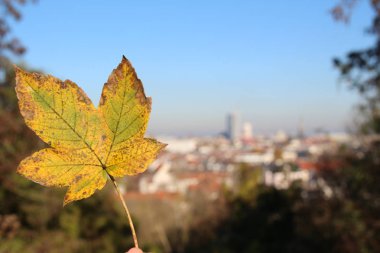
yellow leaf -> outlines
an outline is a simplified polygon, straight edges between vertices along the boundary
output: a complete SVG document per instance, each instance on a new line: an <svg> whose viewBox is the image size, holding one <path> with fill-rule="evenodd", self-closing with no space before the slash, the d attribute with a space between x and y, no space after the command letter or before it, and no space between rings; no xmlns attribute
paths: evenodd
<svg viewBox="0 0 380 253"><path fill-rule="evenodd" d="M117 68L113 71L104 87L99 107L97 110L83 91L74 83L68 80L62 81L54 77L33 73L28 73L16 67L16 90L19 101L19 107L27 125L44 141L52 147L42 150L23 160L19 165L18 172L30 179L45 186L68 186L69 188L65 197L64 204L91 196L98 189L102 189L107 181L107 174L110 178L136 174L143 172L156 157L165 145L155 140L144 138L144 134L148 123L151 106L151 100L145 96L142 84L128 60L124 57Z"/></svg>
<svg viewBox="0 0 380 253"><path fill-rule="evenodd" d="M143 172L147 167L155 158L157 153L167 145L158 142L154 139L142 138L140 139L136 139L126 142L125 148L113 151L109 157L107 166L107 170L112 176L117 177L122 177L126 175L134 175Z"/></svg>
<svg viewBox="0 0 380 253"><path fill-rule="evenodd" d="M141 82L138 78L130 62L124 57L117 68L113 70L107 82L104 86L100 101L99 108L104 118L106 125L107 142L104 147L106 151L102 157L106 165L110 155L116 150L120 150L126 146L126 140L142 138L146 130L151 108L151 99L145 96L143 87Z"/></svg>
<svg viewBox="0 0 380 253"><path fill-rule="evenodd" d="M100 156L107 168L107 172L115 177L121 177L127 175L133 175L144 171L147 167L155 158L157 154L165 145L153 140L143 138L146 130L151 108L151 99L146 97L144 91L142 83L138 78L133 67L127 59L123 57L122 62L113 71L103 89L99 106L99 109L104 119L105 124L106 136L102 150L106 151Z"/></svg>
<svg viewBox="0 0 380 253"><path fill-rule="evenodd" d="M45 186L69 186L69 190L66 195L64 204L74 200L85 198L90 196L98 189L102 189L106 182L107 178L104 170L93 156L87 157L85 150L76 150L68 152L49 148L38 151L21 162L18 169L18 172L33 181Z"/></svg>
<svg viewBox="0 0 380 253"><path fill-rule="evenodd" d="M99 116L91 101L83 91L74 83L68 80L62 81L51 76L46 76L36 73L28 73L16 67L16 90L19 103L20 111L27 125L44 141L52 147L57 149L66 148L81 148L90 150L99 145L100 138L99 133Z"/></svg>

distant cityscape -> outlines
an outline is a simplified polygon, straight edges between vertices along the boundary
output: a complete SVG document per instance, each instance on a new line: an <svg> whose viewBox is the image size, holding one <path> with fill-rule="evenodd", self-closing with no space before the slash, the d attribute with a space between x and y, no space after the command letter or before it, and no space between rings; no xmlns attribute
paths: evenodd
<svg viewBox="0 0 380 253"><path fill-rule="evenodd" d="M252 123L248 122L241 124L238 113L228 113L226 117L225 131L221 134L211 137L191 137L185 138L162 136L158 136L159 140L168 144L167 148L149 168L147 172L135 177L130 178L127 190L130 195L136 197L169 198L185 196L195 193L201 193L212 199L216 199L223 188L232 188L236 183L236 175L242 165L248 166L259 172L259 183L281 189L287 189L293 182L297 181L310 190L316 187L322 188L327 197L331 194L331 190L325 182L315 174L320 169L332 169L340 165L338 161L331 161L327 164L321 162L321 157L327 154L336 154L341 146L348 146L359 149L359 142L355 141L353 137L345 133L320 133L313 135L305 136L301 124L295 136L290 136L285 132L280 130L272 136L255 135Z"/></svg>

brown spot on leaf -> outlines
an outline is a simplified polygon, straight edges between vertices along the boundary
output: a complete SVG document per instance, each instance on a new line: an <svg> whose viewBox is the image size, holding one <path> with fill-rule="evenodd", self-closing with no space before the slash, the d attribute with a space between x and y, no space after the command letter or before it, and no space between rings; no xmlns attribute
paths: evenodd
<svg viewBox="0 0 380 253"><path fill-rule="evenodd" d="M33 161L37 163L43 160L39 157L33 157L32 160Z"/></svg>
<svg viewBox="0 0 380 253"><path fill-rule="evenodd" d="M92 103L90 99L87 97L82 89L78 87L76 90L78 98L79 101L83 102L88 105L90 105Z"/></svg>
<svg viewBox="0 0 380 253"><path fill-rule="evenodd" d="M77 183L83 176L81 175L77 175L74 180L73 183Z"/></svg>
<svg viewBox="0 0 380 253"><path fill-rule="evenodd" d="M123 73L122 69L118 68L117 70L116 68L115 74L117 78L118 80L119 78L119 80L123 78Z"/></svg>
<svg viewBox="0 0 380 253"><path fill-rule="evenodd" d="M152 99L153 98L149 97L146 99L148 111L150 112L151 110Z"/></svg>
<svg viewBox="0 0 380 253"><path fill-rule="evenodd" d="M60 82L60 87L61 89L65 89L69 86L65 83L67 82Z"/></svg>
<svg viewBox="0 0 380 253"><path fill-rule="evenodd" d="M106 100L106 95L105 97L104 93L102 93L99 103L99 105L104 105L104 104Z"/></svg>
<svg viewBox="0 0 380 253"><path fill-rule="evenodd" d="M35 115L35 113L33 109L32 108L32 104L31 106L30 102L26 101L25 102L23 106L23 110L21 112L23 116L26 120L33 120L33 119Z"/></svg>

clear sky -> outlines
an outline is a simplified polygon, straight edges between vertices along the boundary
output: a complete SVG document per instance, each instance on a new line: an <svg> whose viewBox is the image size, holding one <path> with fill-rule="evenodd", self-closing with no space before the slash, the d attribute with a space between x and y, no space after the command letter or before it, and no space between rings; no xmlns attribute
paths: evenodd
<svg viewBox="0 0 380 253"><path fill-rule="evenodd" d="M149 129L152 134L200 134L221 132L225 127L225 114L231 111L238 111L244 121L251 121L256 133L268 133L281 129L288 131L296 129L301 119L307 132L319 127L330 130L344 130L351 120L353 105L359 100L356 95L337 83L339 74L332 66L331 59L335 56L343 56L347 51L371 45L374 39L364 33L365 27L369 26L373 14L367 2L362 0L355 10L350 25L333 22L328 10L338 1L324 0L275 0L271 1L231 0L172 0L106 1L102 0L64 1L39 0L36 4L31 4L21 9L24 16L21 22L13 24L13 31L28 48L27 53L16 61L24 61L31 67L40 69L57 77L74 81L86 91L94 103L98 103L102 87L111 71L119 62L123 54L131 60L144 84L147 95L153 97L153 107Z"/></svg>

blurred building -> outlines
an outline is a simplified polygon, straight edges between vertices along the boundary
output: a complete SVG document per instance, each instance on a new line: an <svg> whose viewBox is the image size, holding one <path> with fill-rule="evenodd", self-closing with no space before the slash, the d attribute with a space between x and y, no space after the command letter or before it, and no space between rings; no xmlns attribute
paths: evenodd
<svg viewBox="0 0 380 253"><path fill-rule="evenodd" d="M274 137L275 138L273 138L276 143L283 143L287 141L288 141L289 137L286 133L286 132L282 130L278 130Z"/></svg>
<svg viewBox="0 0 380 253"><path fill-rule="evenodd" d="M164 137L160 137L159 139L164 143L168 144L168 146L164 149L167 151L174 153L180 153L185 154L193 152L196 148L197 142L195 138L184 138Z"/></svg>
<svg viewBox="0 0 380 253"><path fill-rule="evenodd" d="M253 128L251 123L250 122L246 122L243 124L242 135L242 139L245 141L249 141L253 139Z"/></svg>
<svg viewBox="0 0 380 253"><path fill-rule="evenodd" d="M237 142L239 140L240 136L239 115L235 112L228 114L226 119L227 129L226 134L228 139L233 143Z"/></svg>

